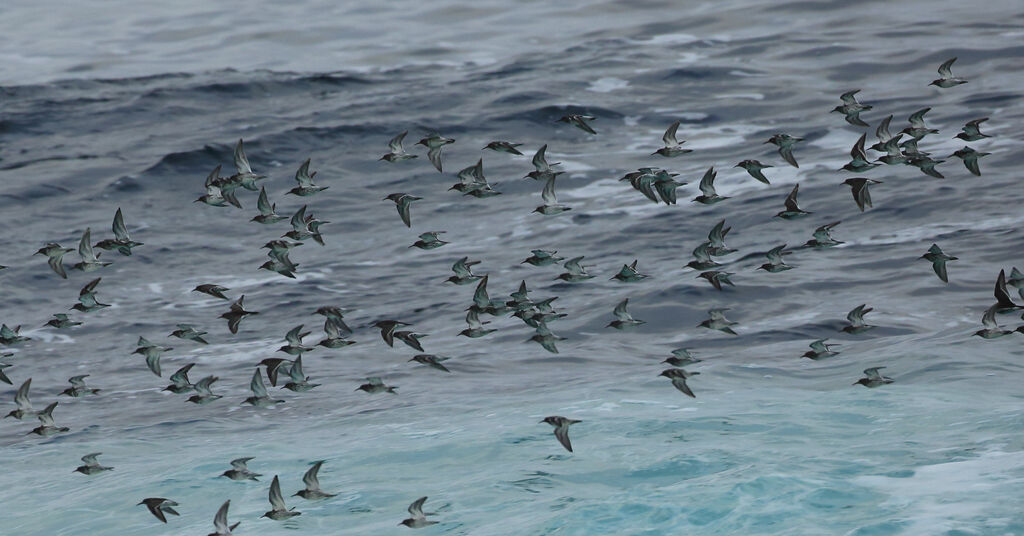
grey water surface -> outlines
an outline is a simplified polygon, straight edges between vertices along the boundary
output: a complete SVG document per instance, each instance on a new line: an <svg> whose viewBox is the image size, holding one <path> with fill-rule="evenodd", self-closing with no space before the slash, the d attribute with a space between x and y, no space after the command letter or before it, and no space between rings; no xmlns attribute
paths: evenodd
<svg viewBox="0 0 1024 536"><path fill-rule="evenodd" d="M406 506L424 494L437 522L421 534L508 535L685 534L1024 535L1024 335L976 338L998 271L1024 265L1023 133L1024 13L1019 2L852 2L848 1L354 2L27 2L0 4L0 189L0 320L32 339L5 349L13 386L0 384L3 414L13 409L15 387L31 376L34 407L60 399L54 419L71 431L48 438L27 435L37 421L0 420L0 534L27 536L207 534L217 507L229 498L237 534L405 534ZM289 216L303 204L323 220L324 248L309 240L290 255L299 265L296 280L261 270L264 243L290 230L288 223L257 225L255 194L239 189L243 210L194 204L215 165L232 174L232 150L240 137L279 214ZM271 388L285 403L269 410L242 406L256 362L277 355L286 331L302 323L320 340L321 305L346 307L357 345L305 353L304 370L320 387L306 394ZM474 288L443 282L460 256L480 260L492 299L509 295L525 279L535 300L556 295L558 355L527 341L534 331L513 317L485 317L497 331L481 339L458 337ZM907 166L883 166L860 175L839 171L856 139L891 113L895 132L915 110L931 106L927 123L940 131L919 144L944 162L940 181ZM88 226L95 241L110 237L110 221L119 206L138 246L131 257L103 252L112 265L90 274L72 270L61 280L34 251L51 241L74 248ZM716 221L733 227L726 242L739 251L722 259L736 286L717 291L684 266ZM676 206L655 205L617 178L642 166L662 166L686 181ZM522 179L541 144L566 173L558 179L559 200L573 209L555 217L536 214L542 184ZM451 375L407 361L417 352L399 343L387 348L372 323L387 317L411 323L429 353L450 356ZM777 245L801 246L817 226L838 220L835 249L798 249L785 259L796 268L776 275L757 270L764 252ZM221 400L200 407L162 390L173 370L193 361L192 381L213 373ZM596 278L572 285L554 279L563 269L521 264L535 247L580 256ZM965 144L953 137L967 120L987 116L980 178L948 155ZM83 325L58 331L42 324L76 302L79 288L98 275L102 311L71 315ZM482 158L486 176L503 195L477 200L448 190L458 171ZM255 312L233 336L221 318L229 302L189 291L199 283L220 283ZM689 347L703 362L688 367L694 400L659 375L671 349ZM284 523L262 518L274 474L301 515ZM869 128L853 127L831 110L842 92L859 88ZM319 481L335 497L312 503L293 496L307 467L326 459ZM444 173L437 173L415 141L434 130L457 141L444 149ZM666 127L677 119L689 153L671 160L652 155ZM306 157L325 191L308 199L285 195ZM688 202L709 166L718 169L717 192L732 198L710 207ZM139 336L169 347L158 379L133 352ZM615 305L628 296L632 315L648 323L631 332L605 329ZM572 455L562 449L542 419L552 414L574 418ZM803 137L792 168L764 141L776 131ZM944 285L920 257L933 242L955 257ZM181 514L163 525L137 503L148 496L174 499ZM846 312L863 303L875 309L866 319L878 327L857 336L842 333ZM708 309L728 307L738 336L697 328ZM843 179L870 176L874 209L859 212ZM391 137L405 129L416 160L379 162ZM773 217L796 182L808 217L788 222ZM945 90L929 85L939 64L955 55L954 73L970 83ZM261 483L219 479L231 459L245 456ZM384 196L396 191L417 195L409 230ZM839 356L817 362L800 357L813 339L841 343ZM167 337L182 322L208 330L209 346ZM596 136L554 121L568 112L593 114ZM425 231L444 231L449 244L430 252L408 247ZM75 399L57 395L80 373L100 395ZM72 471L90 451L115 470L89 477ZM649 279L625 285L609 278L634 258ZM746 158L771 164L765 186L733 165ZM896 382L876 389L851 384L876 365ZM399 388L396 396L355 391L371 375ZM480 150L488 141L523 142L525 157ZM1023 323L1017 313L997 316L1007 330Z"/></svg>

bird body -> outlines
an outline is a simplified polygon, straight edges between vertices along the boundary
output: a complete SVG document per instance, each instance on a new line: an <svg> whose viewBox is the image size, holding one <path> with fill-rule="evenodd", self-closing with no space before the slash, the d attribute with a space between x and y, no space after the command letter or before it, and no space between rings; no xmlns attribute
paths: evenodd
<svg viewBox="0 0 1024 536"><path fill-rule="evenodd" d="M576 127L590 134L597 134L587 122L597 119L593 116L578 114L568 114L558 119L557 121L566 123Z"/></svg>
<svg viewBox="0 0 1024 536"><path fill-rule="evenodd" d="M318 461L313 463L312 467L304 474L303 481L305 488L297 492L292 496L298 496L308 500L316 500L333 497L337 494L326 493L321 489L318 477L318 474L325 461Z"/></svg>
<svg viewBox="0 0 1024 536"><path fill-rule="evenodd" d="M573 452L573 448L570 441L569 434L569 427L573 424L580 423L582 421L559 416L549 416L542 420L541 423L546 423L554 426L554 434L563 447L569 452Z"/></svg>
<svg viewBox="0 0 1024 536"><path fill-rule="evenodd" d="M878 371L886 367L872 367L864 370L865 378L862 378L852 385L862 385L869 388L874 388L879 386L893 383L895 381L888 377L882 376Z"/></svg>
<svg viewBox="0 0 1024 536"><path fill-rule="evenodd" d="M934 85L940 88L948 88L967 83L967 80L955 77L951 74L951 65L957 60L956 56L944 62L938 69L939 78L933 81L928 85Z"/></svg>

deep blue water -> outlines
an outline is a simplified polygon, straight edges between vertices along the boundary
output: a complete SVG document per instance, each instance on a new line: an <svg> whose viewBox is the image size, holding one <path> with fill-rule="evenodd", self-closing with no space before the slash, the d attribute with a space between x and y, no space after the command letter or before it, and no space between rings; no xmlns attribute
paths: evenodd
<svg viewBox="0 0 1024 536"><path fill-rule="evenodd" d="M983 9L956 2L563 2L389 3L386 7L328 2L251 2L236 10L189 1L160 8L119 1L52 8L20 1L0 7L0 265L0 320L32 339L3 349L13 387L0 383L4 414L13 409L14 390L29 377L36 410L59 398L54 417L71 431L47 439L28 434L37 421L0 421L0 535L207 534L217 507L229 498L237 534L402 534L407 505L424 494L439 523L421 533L483 535L703 534L1024 535L1023 337L974 338L999 270L1024 265L1024 192L1020 185L1024 15L1017 2L988 2ZM267 258L260 246L291 228L254 224L256 195L239 189L243 210L194 204L215 165L233 173L232 150L239 137L279 213L288 216L305 203L323 221L324 247L309 241L293 252L296 280L256 269ZM301 323L320 341L323 304L345 307L356 345L305 353L304 371L322 386L304 394L271 388L286 403L268 410L243 405L255 363L277 355L287 330ZM506 297L525 279L535 300L556 295L558 355L527 341L534 331L514 317L483 317L498 331L478 340L458 336L475 287L449 285L450 265L463 255L479 261L492 298ZM927 106L932 129L919 147L943 159L941 181L908 166L883 166L859 175L840 171L855 140L890 113L897 132L912 112ZM131 257L104 252L112 265L90 274L69 269L63 280L32 252L52 241L74 249L85 227L100 241L119 206L138 246ZM684 266L712 226L725 218L735 253L721 258L736 285L717 291ZM617 178L651 164L679 174L678 206L655 205ZM449 356L450 375L407 361L418 352L399 343L386 347L373 323L386 317L411 323L429 353ZM558 196L571 212L541 217L540 183L521 179L540 144L559 165ZM213 373L221 400L199 407L162 390L173 370L193 361L192 381ZM563 269L521 264L536 247L584 257L593 279L571 285L554 279ZM989 138L968 144L987 153L977 178L950 154L965 144L953 137L966 121L983 116ZM104 311L71 314L83 325L63 330L40 326L75 303L78 290L97 275ZM457 171L482 158L486 177L503 195L479 200L448 191ZM229 302L189 291L199 283L218 283L256 312L234 336L220 317ZM705 361L687 367L695 400L672 388L660 362L679 346ZM261 518L274 474L302 516L285 523ZM309 463L326 460L319 480L334 498L312 503L293 496ZM869 128L855 128L830 111L846 90L859 88ZM307 157L325 191L302 200L288 194L295 171ZM665 128L677 118L689 153L671 160L653 156ZM434 130L452 139L439 174L414 142ZM732 197L712 207L690 203L702 173L713 164L719 194ZM168 347L158 379L133 352L139 336ZM884 181L871 187L874 208L860 213L843 181L855 175ZM163 525L135 503L146 497L171 497L182 515ZM944 285L920 257L933 242L955 257ZM777 131L803 137L792 168L764 140ZM943 90L928 86L938 65L951 56L966 85ZM835 249L797 249L819 225L838 220ZM607 330L615 304L628 296L630 313L647 323L632 331ZM757 270L767 249L786 243L792 270L775 274ZM571 416L574 454L564 451L541 418ZM773 217L796 182L808 217L787 222ZM866 334L843 334L846 313L863 302L874 308ZM737 337L695 326L717 307L728 307ZM402 130L417 159L391 164L377 160ZM416 194L410 230L383 197L395 191ZM242 455L262 477L258 484L217 477ZM829 336L841 353L821 362L800 358L811 341ZM181 322L208 330L208 346L166 336ZM759 183L734 165L745 158L769 163L770 186ZM896 382L873 390L850 384L878 365ZM115 470L91 477L72 472L90 451ZM100 395L73 399L57 395L80 373ZM595 137L555 120L568 112L594 115ZM409 247L421 232L437 230L449 244L429 252ZM495 138L523 143L524 158L479 149ZM649 279L629 284L609 279L634 258ZM398 387L398 396L355 391L371 375ZM997 318L1009 330L1023 322L1011 313Z"/></svg>

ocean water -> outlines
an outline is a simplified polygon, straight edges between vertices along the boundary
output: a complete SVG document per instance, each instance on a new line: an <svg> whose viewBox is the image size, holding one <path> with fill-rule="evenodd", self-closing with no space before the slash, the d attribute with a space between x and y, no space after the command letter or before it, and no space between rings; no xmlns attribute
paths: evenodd
<svg viewBox="0 0 1024 536"><path fill-rule="evenodd" d="M1024 191L1020 184L1024 15L1018 2L720 2L389 2L251 2L223 8L192 0L162 6L117 0L57 6L18 1L0 5L0 265L0 320L32 339L8 349L12 386L0 384L3 413L12 410L15 387L29 377L36 409L60 398L54 418L71 431L47 439L27 434L38 422L0 420L0 535L207 534L217 507L229 498L237 534L405 534L406 506L424 494L438 524L420 533L480 535L705 534L1024 535L1024 352L1020 333L989 341L974 337L999 270L1024 265ZM856 139L891 113L895 132L912 112L928 105L934 134L920 148L943 158L964 145L953 137L967 120L987 116L980 178L949 157L936 180L907 165L871 169L873 210L858 212L839 169ZM255 194L239 190L244 210L193 204L214 165L231 174L233 145L240 138L280 215L290 215L303 204L323 220L324 248L309 241L290 255L300 266L294 280L256 268L266 259L261 245L289 230L288 223L256 225ZM319 341L322 304L346 307L356 345L304 354L304 370L321 386L308 393L271 389L285 404L266 410L243 405L254 365L276 353L287 330L302 323ZM458 336L474 287L446 284L452 262L464 255L479 261L492 298L506 296L525 279L535 300L556 295L558 355L527 341L534 331L513 317L486 317L498 331L478 340ZM51 240L72 248L88 226L95 242L108 236L118 206L139 246L131 257L103 253L114 264L89 275L70 269L62 280L33 252ZM683 265L713 225L725 218L736 253L721 259L736 285L718 292ZM303 471L322 459L321 484L336 497L316 502L287 498L303 514L285 523L264 519L270 478L279 474L286 497L300 489ZM572 211L549 218L530 212L541 203L539 183L523 179L534 151L546 142L550 161L562 162L557 194ZM679 205L655 205L617 178L649 164L680 173ZM400 343L389 349L371 324L386 317L411 323L429 353L449 356L450 375L408 361L416 352ZM817 226L836 220L840 247L791 253L792 270L774 275L755 270L770 247L805 243ZM221 400L199 407L162 390L171 372L193 361L192 381L213 373ZM520 264L537 247L579 256L596 278L574 285L555 280L562 267ZM102 311L72 316L84 324L64 331L42 326L51 314L68 310L82 286L98 275ZM503 195L479 200L448 191L457 171L482 158L486 176ZM199 283L218 283L256 312L232 336L221 318L229 303L189 291ZM693 400L658 375L676 347L689 347L703 362L688 367ZM842 92L860 88L870 128L855 128L829 112ZM458 140L443 150L445 173L434 170L414 142L433 130ZM713 164L725 202L709 207L689 202L704 171ZM671 160L649 155L675 119L691 153ZM325 191L308 199L285 195L306 157ZM158 379L133 352L139 335L169 347ZM794 149L800 168L789 167L764 140L777 131L806 138ZM944 285L920 257L933 242L956 257ZM864 302L875 309L866 319L878 327L857 336L841 332L847 311ZM162 525L137 503L147 496L174 499L181 515ZM628 296L631 314L647 323L631 332L606 329L614 305ZM729 307L737 337L695 327L716 307ZM219 479L231 459L250 455L260 483ZM810 342L826 336L841 344L839 355L821 362L800 358ZM573 454L564 451L541 418L571 416ZM383 197L395 191L416 194L410 230ZM415 160L391 164L377 160L403 129ZM773 217L797 182L806 218L787 222ZM970 83L944 91L928 86L942 60ZM167 337L179 322L208 330L208 346ZM80 373L102 393L82 399L57 396ZM554 120L576 111L595 115L595 137ZM772 164L764 186L733 165L748 157ZM72 472L90 451L115 470L91 477ZM876 365L896 382L873 390L851 384ZM524 143L525 158L479 150L495 138ZM625 285L608 279L634 258L649 279ZM436 229L449 244L430 252L409 247L419 233ZM396 396L355 391L371 375L399 388ZM1009 330L1023 323L1012 313L997 318Z"/></svg>

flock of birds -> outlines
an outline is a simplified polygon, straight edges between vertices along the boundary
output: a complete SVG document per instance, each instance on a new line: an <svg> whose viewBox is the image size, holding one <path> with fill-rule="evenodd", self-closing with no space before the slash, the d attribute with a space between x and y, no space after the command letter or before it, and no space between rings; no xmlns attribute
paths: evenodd
<svg viewBox="0 0 1024 536"><path fill-rule="evenodd" d="M525 280L506 298L492 298L488 292L488 276L472 273L478 261L463 257L453 263L447 283L476 286L460 337L481 338L495 331L481 316L512 315L534 330L531 340L554 354L561 339L549 327L549 323L567 316L553 308L554 297L534 301ZM337 349L353 344L345 309L327 304L314 312L324 317L323 339L311 346L303 341L310 333L301 324L288 331L278 351L290 356L265 358L255 365L246 403L264 409L285 402L270 395L264 377L276 388L282 374L288 378L281 387L300 394L319 387L304 372L302 356L318 348ZM918 148L919 142L938 131L924 124L927 107L909 116L909 126L894 134L889 131L892 114L882 120L876 129L877 143L866 149L866 132L851 149L851 161L840 170L861 174L883 165L910 165L935 178L944 177L936 168L943 161ZM270 226L289 218L278 214L259 182L266 178L252 170L240 139L233 154L236 173L224 178L218 165L205 180L206 193L195 201L214 207L243 207L237 196L240 190L258 191L257 214L251 221ZM292 250L310 239L323 246L322 226L331 222L318 219L303 205L289 219L292 230L264 244L269 259L259 267L293 279L300 265L289 258ZM90 229L84 230L77 250L80 260L70 268L89 274L110 265L94 248L117 252L126 257L143 244L132 239L119 207L111 224L113 236L93 243ZM723 219L711 229L706 240L694 249L688 266L719 291L734 284L717 258L736 252L724 242L730 230ZM1024 301L1024 273L1013 267L1009 277L1001 270L995 284L996 303L985 311L979 336L988 340L1024 330L1024 326L1009 330L999 327L995 315L1023 309L1012 299L1006 285L1015 287ZM409 361L449 374L448 357L427 353L420 341L427 335L406 329L410 324L393 318L373 322L386 345L393 346L396 340L418 352ZM620 178L654 203L676 204L677 174L655 167L643 167ZM13 398L17 407L5 416L20 420L37 418L40 424L29 432L44 437L69 431L69 427L57 426L53 413L59 402L53 401L39 412L30 401L31 378L26 378ZM541 182L543 203L533 211L547 217L573 210L558 202L555 187L559 163L548 163L545 144L532 157L534 169L525 178ZM164 391L188 396L187 402L206 405L223 398L212 390L219 378L210 374L193 383L189 377L195 362L176 369ZM556 279L577 284L592 278L581 256L565 259L555 251L536 249L522 263L540 267L562 264L564 271ZM501 195L484 176L482 160L460 171L450 190L481 199ZM660 373L685 395L696 397L687 380L698 373L684 368L702 361L685 348L678 348L664 362L671 366ZM243 295L231 301L226 287L206 282L193 291L231 302L222 317L233 335L246 317L260 313L246 309ZM162 376L161 356L172 349L139 337L135 351L154 375ZM86 314L108 307L98 296L100 276L83 286L71 310ZM308 198L329 187L317 185L308 158L295 173L296 185L287 194ZM838 111L851 126L868 127L859 115L873 106L859 103L856 90L842 94ZM281 521L301 514L286 506L277 474L269 487L270 510L263 517ZM305 487L293 496L318 501L335 495L321 490L318 473L324 461L316 461L303 477ZM864 177L844 179L860 212L873 207L868 187L882 181ZM63 258L74 250L50 242L37 251L59 277L68 278ZM775 145L782 160L798 168L795 150L804 139L779 132L764 143ZM709 206L729 199L715 190L716 172L712 166L702 177L695 202ZM665 130L662 147L651 154L672 159L690 152L677 137L679 120ZM803 249L831 248L843 243L832 236L839 220L817 227ZM757 268L772 274L793 269L783 258L792 252L784 243L765 252L766 262ZM430 163L442 173L442 149L455 141L433 133L416 143L425 146ZM178 515L175 500L150 496L138 503L164 524L168 515ZM958 260L934 244L920 257L930 262L938 278L948 283L947 263ZM568 429L581 420L551 415L540 422L553 426L555 437L567 451L573 452ZM413 203L423 198L399 191L383 198L394 203L402 223L411 228ZM721 308L712 310L698 326L736 336L735 325ZM420 497L408 507L409 517L399 523L413 529L436 524L423 509L427 497ZM609 328L627 330L645 323L628 313L628 297L615 306ZM388 152L379 159L393 164L418 158L404 148L405 131L391 139ZM248 469L249 456L230 461L231 468L220 475L235 481L258 481L259 474ZM864 316L873 310L864 303L850 311L844 333L859 334L871 329ZM812 214L798 207L799 183L786 198L777 218L793 220ZM207 344L207 332L194 325L180 323L170 336L195 344ZM86 385L87 374L69 378L70 386L60 394L74 398L97 395L101 390ZM970 173L980 176L979 159L989 154L967 146L951 155L960 158ZM839 354L826 338L813 341L803 357L819 361ZM942 64L932 85L945 89L967 83L950 72L954 58ZM228 524L229 499L216 511L213 536L229 536L239 523ZM873 388L894 382L880 372L885 367L871 367L853 384ZM765 172L771 165L750 159L735 164L760 183L771 184ZM986 117L969 121L955 137L970 143L990 137L979 130ZM446 246L442 231L423 232L411 247L429 250ZM629 284L646 278L635 261L625 265L611 278ZM99 452L84 455L78 473L94 475L114 469L98 463ZM396 393L397 387L386 384L381 377L369 377L357 389L369 393ZM589 124L595 117L571 114L558 119L589 134L598 134ZM483 149L522 157L519 143L492 141ZM5 324L0 329L0 345L11 346L29 339ZM67 313L56 313L45 325L59 330L82 324ZM0 361L0 381L13 384L7 372L13 364ZM869 149L883 154L873 161L867 154ZM10 352L0 354L0 360L16 357Z"/></svg>

